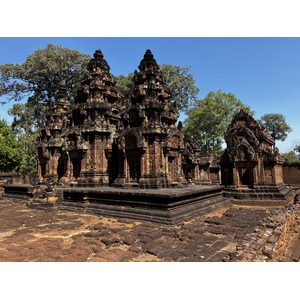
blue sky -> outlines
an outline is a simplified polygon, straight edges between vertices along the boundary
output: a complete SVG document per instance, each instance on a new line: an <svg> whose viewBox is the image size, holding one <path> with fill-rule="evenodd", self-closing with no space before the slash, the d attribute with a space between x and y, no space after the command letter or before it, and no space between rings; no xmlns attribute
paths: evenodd
<svg viewBox="0 0 300 300"><path fill-rule="evenodd" d="M299 116L300 82L300 38L209 38L153 38L149 37L145 38L99 38L95 37L91 38L86 37L82 38L54 38L50 37L40 38L7 38L1 37L0 42L0 64L9 63L22 63L28 55L33 53L36 49L45 47L47 43L60 44L64 47L75 49L92 55L96 49L101 49L111 68L111 73L115 75L127 74L136 70L145 51L149 48L159 64L178 64L191 66L190 70L193 75L200 90L199 98L203 98L207 93L221 89L225 92L231 92L245 104L249 105L255 112L255 118L259 119L265 113L280 113L284 115L288 124L292 127L293 131L284 142L276 142L281 152L292 151L295 144L300 144L300 120ZM0 106L0 116L10 122L12 118L6 114L13 103ZM179 119L184 120L184 114Z"/></svg>

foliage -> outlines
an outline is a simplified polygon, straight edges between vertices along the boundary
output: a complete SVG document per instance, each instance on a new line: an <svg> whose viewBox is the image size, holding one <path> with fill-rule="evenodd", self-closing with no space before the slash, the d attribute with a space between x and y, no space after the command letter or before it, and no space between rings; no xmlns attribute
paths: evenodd
<svg viewBox="0 0 300 300"><path fill-rule="evenodd" d="M35 172L37 163L35 157L35 143L38 136L38 132L33 132L35 133L29 134L23 133L20 135L18 140L20 145L19 148L19 152L22 158L18 167L19 171L22 171Z"/></svg>
<svg viewBox="0 0 300 300"><path fill-rule="evenodd" d="M299 162L300 162L300 160L299 159L294 151L291 151L287 153L283 153L282 155L284 159L284 162L288 163Z"/></svg>
<svg viewBox="0 0 300 300"><path fill-rule="evenodd" d="M133 79L134 73L130 73L126 76L122 74L121 75L115 76L116 80L116 86L123 94L127 99L130 87L133 85Z"/></svg>
<svg viewBox="0 0 300 300"><path fill-rule="evenodd" d="M276 151L279 155L280 153L280 151L278 147L274 147L275 153Z"/></svg>
<svg viewBox="0 0 300 300"><path fill-rule="evenodd" d="M297 153L300 154L300 145L296 145L294 149L295 152L299 152Z"/></svg>
<svg viewBox="0 0 300 300"><path fill-rule="evenodd" d="M16 135L19 142L19 152L22 158L20 162L19 169L21 171L27 171L32 172L36 171L35 147L35 143L38 135L36 126L34 121L35 119L35 111L27 104L18 104L13 104L13 108L8 111L9 115L15 116L12 125L12 129Z"/></svg>
<svg viewBox="0 0 300 300"><path fill-rule="evenodd" d="M162 64L164 65L160 65L162 71L164 75L166 84L170 90L172 95L172 99L176 102L180 111L186 112L191 102L196 100L200 89L195 86L195 81L192 74L189 74L190 66L183 67L179 65Z"/></svg>
<svg viewBox="0 0 300 300"><path fill-rule="evenodd" d="M13 106L8 112L9 115L14 116L14 120L12 123L12 127L14 131L16 134L20 134L24 132L29 134L35 131L36 131L35 116L35 111L28 103L22 104L18 103L13 105Z"/></svg>
<svg viewBox="0 0 300 300"><path fill-rule="evenodd" d="M25 62L20 65L16 64L8 63L0 66L0 97L4 96L7 98L7 102L12 100L19 101L25 98L28 104L34 111L36 120L40 120L44 109L54 101L54 96L57 92L61 84L64 83L70 95L83 72L90 58L88 54L83 54L75 50L64 48L60 45L47 44L46 49L39 49L27 57Z"/></svg>
<svg viewBox="0 0 300 300"><path fill-rule="evenodd" d="M233 93L225 93L220 90L216 92L210 92L203 100L196 100L187 112L187 118L184 122L184 131L186 135L193 138L201 145L203 154L207 154L211 148L216 156L219 156L222 150L222 146L224 134L233 118L235 114L236 114L242 109L253 115L254 111L250 111L250 107L243 104L241 100L237 99Z"/></svg>
<svg viewBox="0 0 300 300"><path fill-rule="evenodd" d="M0 172L11 172L18 171L18 167L20 163L21 159L21 157L18 152L19 144L16 139L10 127L5 120L0 120Z"/></svg>
<svg viewBox="0 0 300 300"><path fill-rule="evenodd" d="M172 95L172 99L176 102L180 111L186 111L189 105L192 101L196 100L199 90L195 85L195 80L193 79L193 75L189 73L190 66L183 67L178 65L172 65L164 64L160 66L165 78L166 85L170 90ZM129 89L133 84L133 73L129 73L127 76L123 75L115 76L116 80L116 85L127 98Z"/></svg>
<svg viewBox="0 0 300 300"><path fill-rule="evenodd" d="M284 141L287 137L288 133L292 131L291 127L286 123L285 117L281 114L266 114L262 116L260 121L262 122L262 123L268 130L275 141L278 140Z"/></svg>
<svg viewBox="0 0 300 300"><path fill-rule="evenodd" d="M6 97L6 102L13 100L20 101L23 99L28 99L25 104L18 103L13 105L13 108L9 110L9 114L15 117L12 124L12 128L18 140L18 152L21 158L19 162L18 169L22 171L34 171L36 167L36 162L34 157L35 149L35 142L37 135L37 129L47 108L54 100L54 96L57 92L61 84L64 84L69 95L72 95L76 84L85 71L87 64L90 59L89 55L80 53L79 51L66 48L59 45L48 44L45 49L39 49L27 57L25 61L21 65L9 63L0 66L0 97Z"/></svg>

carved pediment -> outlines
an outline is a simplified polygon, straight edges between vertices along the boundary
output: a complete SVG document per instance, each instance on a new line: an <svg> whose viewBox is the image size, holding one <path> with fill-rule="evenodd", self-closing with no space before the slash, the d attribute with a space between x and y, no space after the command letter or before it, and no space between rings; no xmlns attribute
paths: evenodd
<svg viewBox="0 0 300 300"><path fill-rule="evenodd" d="M249 161L258 160L258 156L263 152L264 160L275 160L277 156L272 147L274 141L271 136L267 130L262 124L257 121L249 114L245 111L241 110L233 119L225 134L225 140L227 144L227 149L226 154L230 162L237 161Z"/></svg>

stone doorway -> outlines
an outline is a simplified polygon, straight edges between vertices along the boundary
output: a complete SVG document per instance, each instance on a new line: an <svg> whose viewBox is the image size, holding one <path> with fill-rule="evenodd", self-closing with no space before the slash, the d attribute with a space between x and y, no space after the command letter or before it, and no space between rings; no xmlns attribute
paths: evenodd
<svg viewBox="0 0 300 300"><path fill-rule="evenodd" d="M44 178L46 174L46 163L41 163L41 174L42 178Z"/></svg>
<svg viewBox="0 0 300 300"><path fill-rule="evenodd" d="M109 178L109 185L111 185L115 180L118 176L119 165L118 148L117 144L114 142L112 146L112 152L108 162Z"/></svg>
<svg viewBox="0 0 300 300"><path fill-rule="evenodd" d="M244 187L252 188L253 186L253 168L240 168L238 169L239 177L239 186Z"/></svg>
<svg viewBox="0 0 300 300"><path fill-rule="evenodd" d="M137 148L137 137L133 134L127 134L125 138L126 155L128 164L127 175L129 172L129 178L130 182L136 183L138 182L141 175L141 155L138 149Z"/></svg>
<svg viewBox="0 0 300 300"><path fill-rule="evenodd" d="M64 153L63 153L58 160L58 165L57 169L58 179L60 179L66 174L67 170L67 166L68 156Z"/></svg>
<svg viewBox="0 0 300 300"><path fill-rule="evenodd" d="M81 159L79 158L72 158L71 161L73 165L73 179L77 180L80 176L81 170Z"/></svg>
<svg viewBox="0 0 300 300"><path fill-rule="evenodd" d="M136 157L128 157L128 161L130 177L130 181L133 182L138 182L139 178L140 178L141 170L140 158Z"/></svg>

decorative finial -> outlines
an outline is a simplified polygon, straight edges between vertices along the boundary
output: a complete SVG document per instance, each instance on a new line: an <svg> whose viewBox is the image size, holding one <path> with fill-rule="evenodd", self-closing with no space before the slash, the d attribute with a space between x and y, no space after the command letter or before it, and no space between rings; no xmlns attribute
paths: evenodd
<svg viewBox="0 0 300 300"><path fill-rule="evenodd" d="M99 48L98 50L96 50L93 56L95 57L93 58L99 58L97 57L103 58L104 56Z"/></svg>
<svg viewBox="0 0 300 300"><path fill-rule="evenodd" d="M178 124L177 129L181 131L183 129L183 125L181 121L179 121Z"/></svg>
<svg viewBox="0 0 300 300"><path fill-rule="evenodd" d="M149 69L153 69L153 68L157 70L159 69L158 65L150 49L147 49L141 62L139 67L140 71L148 70Z"/></svg>

